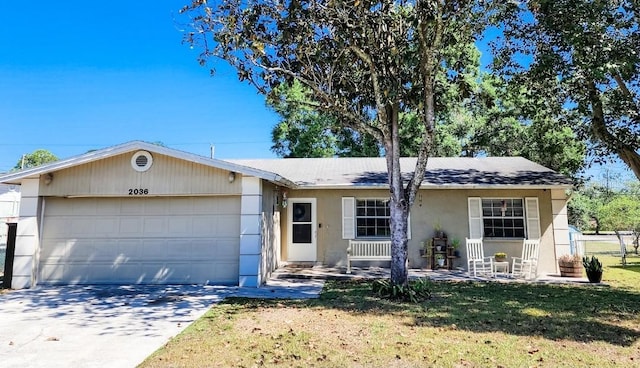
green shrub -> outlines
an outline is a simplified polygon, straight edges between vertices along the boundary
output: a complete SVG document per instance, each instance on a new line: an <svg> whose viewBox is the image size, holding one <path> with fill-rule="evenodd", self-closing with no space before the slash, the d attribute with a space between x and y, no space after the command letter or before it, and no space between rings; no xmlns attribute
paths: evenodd
<svg viewBox="0 0 640 368"><path fill-rule="evenodd" d="M594 256L592 256L590 260L587 256L583 257L583 264L586 271L587 272L602 272L603 270L602 263Z"/></svg>
<svg viewBox="0 0 640 368"><path fill-rule="evenodd" d="M380 279L373 282L372 287L373 292L378 296L382 298L418 303L428 299L431 297L433 286L430 280L426 278L420 278L422 279L411 280L405 285L395 285L388 279Z"/></svg>

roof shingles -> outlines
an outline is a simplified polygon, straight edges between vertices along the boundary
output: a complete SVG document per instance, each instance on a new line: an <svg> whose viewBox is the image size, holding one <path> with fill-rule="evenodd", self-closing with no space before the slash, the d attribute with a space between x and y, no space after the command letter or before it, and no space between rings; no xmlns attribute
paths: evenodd
<svg viewBox="0 0 640 368"><path fill-rule="evenodd" d="M485 187L493 186L566 187L571 185L570 179L538 164L520 157L447 158L434 157L429 159L426 173L422 186L427 187ZM288 159L235 160L228 161L238 164L275 173L295 183L301 187L346 187L350 186L361 187L378 187L387 185L387 173L385 158L292 158ZM416 158L401 158L402 174L408 176L415 166Z"/></svg>

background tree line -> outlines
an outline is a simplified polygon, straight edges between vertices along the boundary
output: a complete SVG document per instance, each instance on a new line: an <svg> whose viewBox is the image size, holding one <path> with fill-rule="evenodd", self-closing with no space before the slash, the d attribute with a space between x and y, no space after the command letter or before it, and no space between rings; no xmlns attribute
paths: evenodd
<svg viewBox="0 0 640 368"><path fill-rule="evenodd" d="M471 59L454 84L442 79L437 85L438 94L435 133L431 155L441 157L522 156L576 179L586 163L586 143L578 139L576 133L561 120L569 113L560 106L555 112L541 98L528 94L524 88L512 89L502 77L480 71L480 51L472 44L468 44L466 50ZM337 116L316 109L310 93L300 82L294 81L290 84L283 84L274 89L267 99L267 105L280 115L281 120L272 129L273 151L280 157L354 157L379 156L383 154L381 145L372 137L341 125ZM401 115L401 156L417 156L424 127L417 123L415 113L408 112Z"/></svg>

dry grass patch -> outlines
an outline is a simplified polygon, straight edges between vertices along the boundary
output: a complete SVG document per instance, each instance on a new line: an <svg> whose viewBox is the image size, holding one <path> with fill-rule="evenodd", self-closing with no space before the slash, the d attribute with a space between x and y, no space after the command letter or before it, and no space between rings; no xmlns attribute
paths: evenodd
<svg viewBox="0 0 640 368"><path fill-rule="evenodd" d="M640 366L640 294L637 290L609 287L483 283L433 283L433 299L420 304L394 302L378 298L371 292L371 284L367 282L329 282L318 300L296 301L229 299L211 309L208 313L144 362L141 367L258 367L263 366L304 367L521 367ZM626 276L640 274L628 270Z"/></svg>

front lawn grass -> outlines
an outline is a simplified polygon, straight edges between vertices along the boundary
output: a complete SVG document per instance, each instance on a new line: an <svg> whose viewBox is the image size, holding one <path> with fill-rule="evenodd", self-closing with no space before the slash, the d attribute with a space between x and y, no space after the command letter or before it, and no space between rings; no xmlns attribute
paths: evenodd
<svg viewBox="0 0 640 368"><path fill-rule="evenodd" d="M640 263L622 268L619 264L619 258L602 256L605 266L604 281L611 286L584 285L580 286L482 282L433 282L433 298L420 304L393 302L375 297L370 291L370 281L348 282L328 281L320 298L316 300L258 300L231 298L216 306L144 362L140 367L255 367L263 366L308 367L599 367L640 366Z"/></svg>

